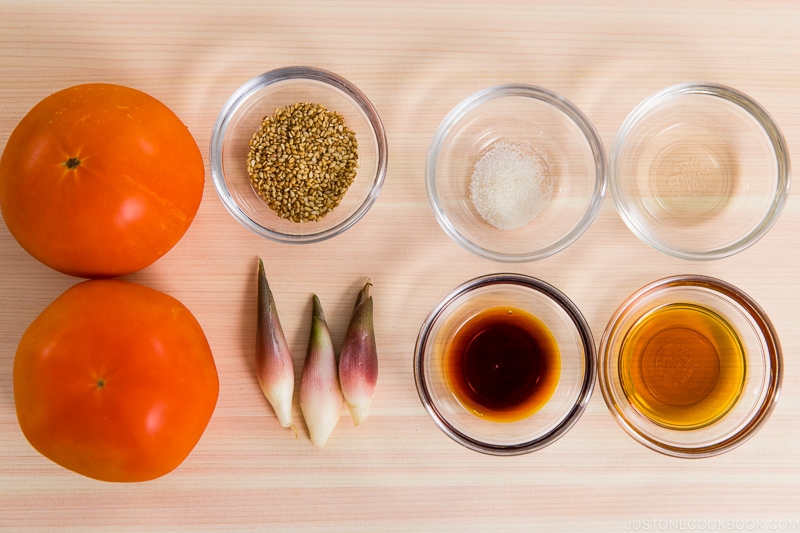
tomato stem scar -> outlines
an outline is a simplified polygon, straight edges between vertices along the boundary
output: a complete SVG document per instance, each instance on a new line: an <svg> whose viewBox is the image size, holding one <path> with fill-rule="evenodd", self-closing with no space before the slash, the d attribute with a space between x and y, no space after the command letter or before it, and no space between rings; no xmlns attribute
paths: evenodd
<svg viewBox="0 0 800 533"><path fill-rule="evenodd" d="M97 382L97 387L99 388L103 388L104 386L104 381L103 379L99 379Z"/></svg>
<svg viewBox="0 0 800 533"><path fill-rule="evenodd" d="M75 157L71 157L63 164L70 170L75 168L80 165L81 162L79 158Z"/></svg>

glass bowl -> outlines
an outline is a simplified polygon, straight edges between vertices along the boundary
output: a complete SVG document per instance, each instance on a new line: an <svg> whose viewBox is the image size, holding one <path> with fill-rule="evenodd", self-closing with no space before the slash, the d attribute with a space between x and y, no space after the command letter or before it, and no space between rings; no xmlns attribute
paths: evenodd
<svg viewBox="0 0 800 533"><path fill-rule="evenodd" d="M541 280L517 274L496 274L476 278L457 287L434 308L421 327L415 348L414 369L417 389L423 405L437 426L452 439L471 450L493 455L519 455L543 448L564 435L580 418L591 396L596 376L595 349L590 328L578 309L563 293ZM518 324L537 324L539 341L549 337L549 343L532 343L520 352L514 352L515 347L507 344L495 349L480 336L495 327L486 322L477 322L488 316L496 318L501 326L514 315L523 321ZM463 386L468 381L477 394L497 388L505 395L500 400L512 400L502 405L490 402L498 399L488 394L478 398L465 394ZM535 375L527 364L534 364L549 361L549 371L539 366ZM501 330L504 339L514 338L519 330ZM484 350L475 352L475 345ZM521 391L522 396L510 396ZM473 339L471 332L479 332Z"/></svg>
<svg viewBox="0 0 800 533"><path fill-rule="evenodd" d="M210 162L212 177L219 196L227 209L237 221L257 234L279 242L292 243L313 243L339 235L363 217L377 199L385 178L388 158L386 136L378 113L363 93L351 83L336 74L311 67L293 66L270 71L246 82L230 97L222 109L214 126L210 144ZM318 221L296 222L278 216L256 192L250 181L247 165L250 140L259 128L264 117L272 115L277 108L304 102L322 105L330 112L336 112L343 117L345 123L355 134L358 145L358 167L356 176L339 205Z"/></svg>
<svg viewBox="0 0 800 533"><path fill-rule="evenodd" d="M765 234L776 221L786 201L790 183L790 161L783 135L767 111L751 98L729 87L705 83L685 83L670 87L645 99L627 117L616 136L609 158L609 185L619 213L631 231L647 244L664 253L684 259L703 260L717 259L737 253L753 244Z"/></svg>
<svg viewBox="0 0 800 533"><path fill-rule="evenodd" d="M500 85L483 90L465 99L446 116L436 132L427 156L426 179L428 198L438 222L452 239L470 252L495 261L514 262L538 260L556 253L578 239L594 220L604 197L606 188L605 157L602 142L593 125L581 111L561 96L541 88L525 85ZM540 213L526 212L532 219L520 226L524 205L500 205L478 211L471 196L471 185L476 165L500 143L509 143L526 151L531 162L525 175L543 179L543 194L535 193L529 201L544 206ZM495 214L511 215L515 229L498 229L507 225L493 222ZM523 197L513 188L503 193L503 198L513 201L508 195Z"/></svg>
<svg viewBox="0 0 800 533"><path fill-rule="evenodd" d="M754 435L767 419L778 399L782 380L782 353L777 335L765 312L748 296L732 285L714 278L688 275L667 278L651 283L630 296L612 316L600 343L599 381L601 390L609 409L623 429L641 444L667 455L686 458L700 458L716 455L737 447Z"/></svg>

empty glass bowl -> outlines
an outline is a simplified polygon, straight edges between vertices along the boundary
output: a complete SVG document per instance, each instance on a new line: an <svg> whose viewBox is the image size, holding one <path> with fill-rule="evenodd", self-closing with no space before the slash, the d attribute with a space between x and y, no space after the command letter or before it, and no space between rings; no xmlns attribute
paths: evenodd
<svg viewBox="0 0 800 533"><path fill-rule="evenodd" d="M579 109L562 97L548 90L528 85L500 85L483 90L462 101L445 118L436 132L427 156L426 179L428 198L437 220L446 233L462 247L480 256L497 261L514 262L538 260L560 251L579 238L594 220L604 197L606 188L605 155L601 140L590 121ZM520 176L532 176L543 183L543 193L529 195L532 200L521 205L518 199L529 192L525 183L511 187L509 175L502 167L488 170L506 176L504 183L493 183L503 190L488 199L500 205L480 212L472 198L471 186L477 163L502 142L512 145L517 152L526 152L529 163ZM492 222L495 214L508 215L516 222L532 202L542 205L544 209L529 212L531 220L512 230Z"/></svg>
<svg viewBox="0 0 800 533"><path fill-rule="evenodd" d="M434 308L421 327L415 348L414 369L417 389L423 405L437 426L452 439L471 450L494 455L517 455L541 449L564 435L580 418L591 396L596 376L595 347L589 326L575 305L559 290L538 279L516 274L496 274L476 278L457 287ZM490 312L500 312L491 316L503 321L505 315L534 320L552 342L532 345L519 352L520 360L511 356L512 348L504 345L502 350L491 350L481 335L491 328L484 323L467 347L462 335ZM497 397L478 396L478 404L457 385L469 379L479 395L497 386L503 395L522 390L518 398L502 397L513 402L501 407L515 409L513 415L505 419L495 409L499 404L491 404ZM548 357L549 370L530 373L531 365L543 357ZM514 338L520 331L513 329L499 330L503 339ZM477 384L469 368L478 368L477 380L487 381ZM518 374L533 378L528 384ZM472 345L478 345L482 350L475 352ZM467 352L475 356L470 364ZM526 403L532 397L537 404ZM537 399L531 395L541 393Z"/></svg>
<svg viewBox="0 0 800 533"><path fill-rule="evenodd" d="M778 400L782 378L782 353L777 335L767 315L751 298L729 283L705 276L675 276L651 283L631 295L612 316L600 343L599 382L605 401L621 427L638 442L656 451L675 457L698 458L720 454L741 445L762 427Z"/></svg>
<svg viewBox="0 0 800 533"><path fill-rule="evenodd" d="M311 67L295 66L270 71L247 82L232 95L222 109L213 129L210 146L210 162L212 177L219 196L227 209L240 223L257 234L279 242L294 243L313 243L339 235L360 220L375 202L384 182L388 159L386 135L377 111L362 92L350 82L333 73ZM275 109L297 103L309 103L322 105L330 112L336 112L342 116L345 124L355 133L358 146L358 168L356 176L339 205L318 221L296 222L278 216L256 192L250 181L247 165L250 140L259 128L264 117L272 115Z"/></svg>
<svg viewBox="0 0 800 533"><path fill-rule="evenodd" d="M683 259L704 260L720 258L734 254L752 245L770 229L777 219L787 199L790 181L790 162L784 137L767 111L751 98L729 87L706 83L685 83L670 87L647 98L630 113L618 132L609 156L609 185L619 213L631 231L647 244L660 251Z"/></svg>

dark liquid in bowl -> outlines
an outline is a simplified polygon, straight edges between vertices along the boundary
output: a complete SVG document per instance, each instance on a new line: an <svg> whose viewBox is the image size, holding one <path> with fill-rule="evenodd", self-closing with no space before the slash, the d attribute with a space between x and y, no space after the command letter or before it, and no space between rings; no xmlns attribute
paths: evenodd
<svg viewBox="0 0 800 533"><path fill-rule="evenodd" d="M486 309L470 319L458 330L446 349L445 357L446 373L450 388L463 406L476 415L489 420L500 422L513 422L530 416L547 403L557 386L560 374L560 356L557 343L548 328L538 318L520 309L504 307Z"/></svg>

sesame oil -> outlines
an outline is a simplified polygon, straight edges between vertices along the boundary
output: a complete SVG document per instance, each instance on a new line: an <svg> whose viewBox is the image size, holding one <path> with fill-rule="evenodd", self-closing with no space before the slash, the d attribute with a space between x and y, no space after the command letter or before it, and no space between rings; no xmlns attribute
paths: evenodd
<svg viewBox="0 0 800 533"><path fill-rule="evenodd" d="M639 319L624 339L619 360L619 372L624 392L635 409L656 424L673 429L695 429L709 425L724 416L735 404L744 386L746 367L744 350L736 332L722 317L710 310L694 304L676 303L657 308Z"/></svg>

